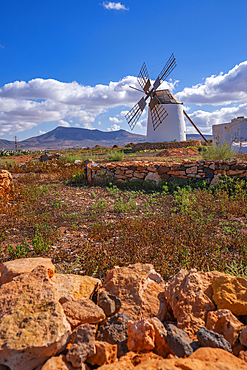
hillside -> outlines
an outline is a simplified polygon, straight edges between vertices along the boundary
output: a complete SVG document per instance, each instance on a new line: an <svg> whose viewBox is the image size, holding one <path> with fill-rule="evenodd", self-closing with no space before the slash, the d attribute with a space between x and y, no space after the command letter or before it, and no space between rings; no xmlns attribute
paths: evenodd
<svg viewBox="0 0 247 370"><path fill-rule="evenodd" d="M111 146L115 144L122 145L132 142L137 143L146 141L146 136L132 133L123 130L107 132L96 130L92 130L80 128L73 128L57 127L57 128L47 133L18 142L18 149L34 150L55 149L63 149L75 147L92 147L96 145L107 146ZM15 145L14 141L2 140L0 138L0 149L11 150L15 150Z"/></svg>

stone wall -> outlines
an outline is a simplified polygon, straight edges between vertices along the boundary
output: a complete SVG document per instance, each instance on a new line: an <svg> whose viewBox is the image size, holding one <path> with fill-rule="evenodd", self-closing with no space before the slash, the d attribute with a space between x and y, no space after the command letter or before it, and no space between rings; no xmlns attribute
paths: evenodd
<svg viewBox="0 0 247 370"><path fill-rule="evenodd" d="M136 151L145 150L152 150L156 149L160 150L161 149L180 148L185 148L189 146L197 147L201 146L201 140L194 140L192 141L186 141L170 142L150 143L139 143L132 145L132 149Z"/></svg>
<svg viewBox="0 0 247 370"><path fill-rule="evenodd" d="M155 181L156 183L162 180L170 181L174 178L180 178L185 179L190 178L205 179L208 184L213 184L221 175L236 176L240 176L240 178L247 178L247 162L240 162L235 159L228 159L230 160L208 161L203 160L199 161L188 161L186 160L181 163L171 162L140 162L136 161L130 162L106 163L102 164L87 164L87 178L89 183L112 182L114 179L121 183L125 183L132 180L136 180L140 179L144 181L151 180Z"/></svg>

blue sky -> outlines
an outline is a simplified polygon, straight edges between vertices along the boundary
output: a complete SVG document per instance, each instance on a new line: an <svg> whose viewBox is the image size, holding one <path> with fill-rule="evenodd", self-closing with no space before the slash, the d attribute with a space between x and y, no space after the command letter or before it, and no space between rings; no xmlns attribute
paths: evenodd
<svg viewBox="0 0 247 370"><path fill-rule="evenodd" d="M20 140L49 131L60 125L105 130L130 129L124 117L125 113L142 97L141 93L130 89L128 85L139 87L136 77L145 60L151 78L155 79L172 53L176 56L177 65L168 81L163 83L159 88L169 88L184 104L186 111L205 134L210 133L212 124L228 122L234 117L247 115L247 30L246 26L247 6L246 0L183 0L156 0L150 1L142 0L114 2L91 0L43 0L8 0L0 3L0 138L11 140L15 134ZM146 115L144 114L133 132L146 134ZM195 133L194 129L187 122L187 133Z"/></svg>

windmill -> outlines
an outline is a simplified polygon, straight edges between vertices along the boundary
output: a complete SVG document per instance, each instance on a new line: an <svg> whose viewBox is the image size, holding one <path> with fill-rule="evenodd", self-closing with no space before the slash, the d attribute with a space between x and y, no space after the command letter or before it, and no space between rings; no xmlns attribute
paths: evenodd
<svg viewBox="0 0 247 370"><path fill-rule="evenodd" d="M173 53L165 65L152 86L147 69L146 64L144 63L137 78L140 85L143 91L130 86L132 88L141 92L144 92L146 96L142 97L134 107L127 113L125 117L132 131L133 130L141 116L147 104L149 98L149 104L147 131L147 142L153 142L174 141L172 140L182 141L186 141L186 135L184 117L185 115L203 138L206 142L206 140L191 120L183 109L183 104L168 90L157 90L163 81L165 81L176 66L176 61Z"/></svg>

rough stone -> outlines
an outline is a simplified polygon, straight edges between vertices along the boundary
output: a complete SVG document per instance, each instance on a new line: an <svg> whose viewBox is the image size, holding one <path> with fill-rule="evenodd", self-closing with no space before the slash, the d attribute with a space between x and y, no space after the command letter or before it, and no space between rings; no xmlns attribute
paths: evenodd
<svg viewBox="0 0 247 370"><path fill-rule="evenodd" d="M0 364L4 364L12 370L29 370L34 368L45 362L49 358L60 352L65 348L70 336L70 326L65 317L62 307L56 300L55 291L48 274L48 269L43 266L38 266L33 271L28 274L23 274L16 277L10 282L3 285L0 290Z"/></svg>
<svg viewBox="0 0 247 370"><path fill-rule="evenodd" d="M100 322L106 318L104 311L91 300L87 298L82 298L75 301L69 301L65 302L62 306L67 319L70 324L73 328L82 324L95 324Z"/></svg>
<svg viewBox="0 0 247 370"><path fill-rule="evenodd" d="M13 179L11 174L6 170L1 170L0 168L0 198L8 198L12 188L13 183Z"/></svg>
<svg viewBox="0 0 247 370"><path fill-rule="evenodd" d="M151 350L155 347L155 330L152 324L147 320L143 319L144 320L137 321L133 323L134 322L128 322L127 325L128 337L127 346L129 350L129 351L138 352L143 352Z"/></svg>
<svg viewBox="0 0 247 370"><path fill-rule="evenodd" d="M96 353L95 340L96 329L94 325L84 324L79 326L73 331L71 336L72 344L68 351L66 356L66 360L70 362L75 367L80 367L86 361L88 357Z"/></svg>
<svg viewBox="0 0 247 370"><path fill-rule="evenodd" d="M158 173L154 172L149 172L146 176L144 180L146 181L151 180L149 181L153 181L157 183L162 180L161 179L161 178Z"/></svg>
<svg viewBox="0 0 247 370"><path fill-rule="evenodd" d="M69 300L76 300L82 298L91 298L94 293L102 284L100 280L92 277L87 276L83 276L68 274L55 274L51 280L54 285L57 294L57 298L61 304Z"/></svg>
<svg viewBox="0 0 247 370"><path fill-rule="evenodd" d="M160 356L165 357L171 352L167 343L167 331L162 323L159 319L154 317L148 320L153 326L155 331L155 348L153 349L154 353Z"/></svg>
<svg viewBox="0 0 247 370"><path fill-rule="evenodd" d="M245 346L247 346L247 326L245 326L241 332L240 335L239 339L241 344Z"/></svg>
<svg viewBox="0 0 247 370"><path fill-rule="evenodd" d="M102 308L105 313L106 316L111 316L119 311L121 307L121 300L115 296L110 294L107 294L105 290L100 290L98 293L97 302L98 306Z"/></svg>
<svg viewBox="0 0 247 370"><path fill-rule="evenodd" d="M14 277L18 276L22 274L30 273L32 270L38 266L45 266L47 269L49 278L50 278L54 275L55 271L55 267L52 263L50 258L43 258L40 257L36 258L22 258L11 261L5 262L1 265L0 269L1 275L1 284L4 284L12 281Z"/></svg>
<svg viewBox="0 0 247 370"><path fill-rule="evenodd" d="M244 324L239 321L231 312L230 310L224 309L219 309L221 310L213 311L209 312L208 315L207 319L206 328L224 336L225 339L233 346L236 342L238 338L240 331L244 328Z"/></svg>
<svg viewBox="0 0 247 370"><path fill-rule="evenodd" d="M183 357L191 355L194 351L191 345L193 341L192 340L185 331L176 327L175 325L171 324L167 324L166 327L167 333L167 337L166 341L170 351L172 354L178 357Z"/></svg>
<svg viewBox="0 0 247 370"><path fill-rule="evenodd" d="M97 369L102 370L133 370L131 369L140 370L247 370L247 365L244 361L225 351L220 349L208 348L200 348L187 358L173 358L169 359L157 358L153 358L152 353L143 354L142 356L150 356L150 359L143 358L137 366L134 365L130 358L126 356L116 363L108 365L104 365ZM136 355L137 358L140 355Z"/></svg>
<svg viewBox="0 0 247 370"><path fill-rule="evenodd" d="M220 273L215 271L211 272L198 272L194 269L189 271L182 269L166 285L165 290L165 294L171 307L174 316L177 320L177 326L187 332L192 339L196 339L196 332L201 326L205 326L205 323L208 312L216 309L215 305L212 300L212 295L213 291L211 285L214 276L218 276Z"/></svg>
<svg viewBox="0 0 247 370"><path fill-rule="evenodd" d="M41 368L40 370L86 370L88 369L87 365L83 363L81 366L76 368L66 361L66 357L63 355L62 355L55 357L51 357Z"/></svg>
<svg viewBox="0 0 247 370"><path fill-rule="evenodd" d="M229 342L222 336L224 335L219 334L205 328L206 327L202 327L198 330L197 335L197 337L200 344L204 347L220 348L226 351L231 352L232 352L231 346Z"/></svg>
<svg viewBox="0 0 247 370"><path fill-rule="evenodd" d="M129 321L133 321L133 319L129 316L124 313L110 317L102 326L101 324L97 332L97 335L96 339L100 341L105 341L111 344L117 344L118 350L118 357L120 357L124 355L128 350L127 345L128 334L127 333L127 322Z"/></svg>
<svg viewBox="0 0 247 370"><path fill-rule="evenodd" d="M117 358L117 345L115 344L113 345L106 342L103 342L95 341L96 352L95 354L88 357L87 362L92 365L97 365L101 366L105 364L109 364L115 362Z"/></svg>
<svg viewBox="0 0 247 370"><path fill-rule="evenodd" d="M167 303L164 294L164 282L160 275L156 272L151 264L142 264L138 263L124 267L114 267L112 270L108 271L103 288L105 291L121 299L122 304L119 313L124 312L136 321L145 318L157 316L162 322L167 311Z"/></svg>
<svg viewBox="0 0 247 370"><path fill-rule="evenodd" d="M235 315L247 315L247 280L241 277L234 277L230 275L226 274L222 274L218 276L215 276L212 282L213 292L213 299L216 304L218 309L228 309Z"/></svg>

